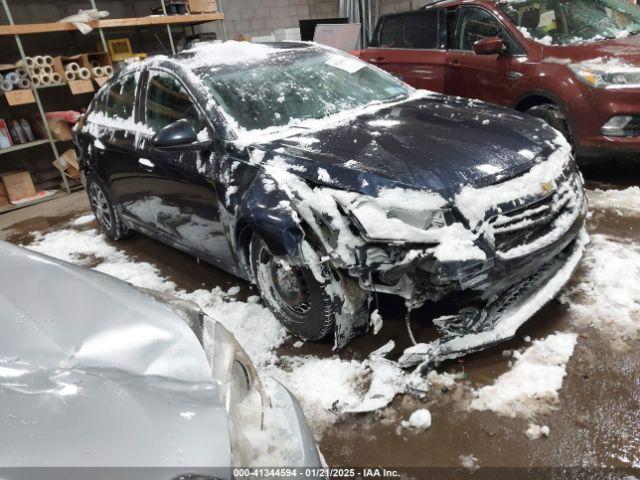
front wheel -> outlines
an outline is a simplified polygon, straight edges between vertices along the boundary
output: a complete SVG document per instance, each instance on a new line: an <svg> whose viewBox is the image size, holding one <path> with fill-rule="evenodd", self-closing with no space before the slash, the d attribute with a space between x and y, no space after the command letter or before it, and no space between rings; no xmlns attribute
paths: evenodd
<svg viewBox="0 0 640 480"><path fill-rule="evenodd" d="M574 139L569 120L557 105L553 104L542 104L530 108L525 112L528 114L544 121L552 127L561 132L575 151Z"/></svg>
<svg viewBox="0 0 640 480"><path fill-rule="evenodd" d="M250 261L256 283L263 299L273 313L290 333L306 341L312 341L319 340L327 336L333 330L335 323L335 311L336 303L330 290L333 283L331 279L321 282L316 277L311 269L303 265L294 265L284 257L277 257L272 254L263 240L254 235L251 241Z"/></svg>

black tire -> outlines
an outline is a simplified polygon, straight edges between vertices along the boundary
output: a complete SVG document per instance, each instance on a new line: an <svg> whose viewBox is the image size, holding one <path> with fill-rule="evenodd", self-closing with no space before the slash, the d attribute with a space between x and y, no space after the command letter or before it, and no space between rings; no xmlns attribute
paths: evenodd
<svg viewBox="0 0 640 480"><path fill-rule="evenodd" d="M107 190L103 183L93 174L87 175L86 189L93 213L98 221L101 231L110 239L116 241L124 239L130 236L131 232L124 223L119 211L114 205L110 198Z"/></svg>
<svg viewBox="0 0 640 480"><path fill-rule="evenodd" d="M265 242L256 235L252 236L250 248L250 262L255 281L263 299L272 312L289 332L305 341L314 341L321 340L334 330L335 322L335 302L329 292L330 287L335 289L334 280L329 280L324 283L320 283L309 268L291 265L286 259L274 257Z"/></svg>
<svg viewBox="0 0 640 480"><path fill-rule="evenodd" d="M567 140L575 151L574 139L569 120L557 105L553 104L540 104L542 105L537 105L527 110L526 113L534 117L541 119L564 135Z"/></svg>

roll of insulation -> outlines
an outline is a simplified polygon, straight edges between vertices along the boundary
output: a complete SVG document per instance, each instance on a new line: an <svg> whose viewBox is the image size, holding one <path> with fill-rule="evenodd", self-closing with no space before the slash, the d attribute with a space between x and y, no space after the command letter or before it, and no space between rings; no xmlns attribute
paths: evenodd
<svg viewBox="0 0 640 480"><path fill-rule="evenodd" d="M19 86L20 89L30 89L32 84L31 82L32 81L27 78L21 78Z"/></svg>
<svg viewBox="0 0 640 480"><path fill-rule="evenodd" d="M65 72L65 76L67 81L75 81L77 78L76 74L73 72L69 70L68 70L66 71Z"/></svg>
<svg viewBox="0 0 640 480"><path fill-rule="evenodd" d="M52 83L52 80L50 75L46 74L43 74L39 76L40 82L43 85L48 85Z"/></svg>
<svg viewBox="0 0 640 480"><path fill-rule="evenodd" d="M45 64L51 66L53 63L53 57L49 55L45 55L44 58Z"/></svg>
<svg viewBox="0 0 640 480"><path fill-rule="evenodd" d="M18 68L17 67L16 72L20 77L24 79L29 77L27 70L24 68Z"/></svg>
<svg viewBox="0 0 640 480"><path fill-rule="evenodd" d="M33 67L30 71L31 78L36 77L43 73L41 68L37 67Z"/></svg>
<svg viewBox="0 0 640 480"><path fill-rule="evenodd" d="M113 75L113 67L108 65L106 66L103 67L103 68L105 76L109 76L109 77Z"/></svg>
<svg viewBox="0 0 640 480"><path fill-rule="evenodd" d="M6 79L4 79L0 84L0 90L4 91L2 92L7 92L13 90L13 83L10 81Z"/></svg>
<svg viewBox="0 0 640 480"><path fill-rule="evenodd" d="M50 65L46 65L42 67L42 73L45 74L51 75L53 72L53 70L51 66Z"/></svg>
<svg viewBox="0 0 640 480"><path fill-rule="evenodd" d="M53 83L55 84L64 83L60 74L54 72L51 76L52 80Z"/></svg>
<svg viewBox="0 0 640 480"><path fill-rule="evenodd" d="M27 57L26 56L25 61L21 60L15 63L16 67L20 67L24 68L26 67L28 69L34 66L34 62L32 58L33 57Z"/></svg>
<svg viewBox="0 0 640 480"><path fill-rule="evenodd" d="M93 60L89 63L91 63L91 67L94 68L100 67L102 66L100 62L96 60Z"/></svg>
<svg viewBox="0 0 640 480"><path fill-rule="evenodd" d="M36 87L41 85L40 77L38 76L33 76L31 80L34 86L36 86Z"/></svg>
<svg viewBox="0 0 640 480"><path fill-rule="evenodd" d="M44 56L36 56L34 57L33 58L34 64L40 67L44 66L46 64Z"/></svg>
<svg viewBox="0 0 640 480"><path fill-rule="evenodd" d="M78 77L83 80L86 80L90 78L91 76L90 71L86 68L81 68L76 72Z"/></svg>
<svg viewBox="0 0 640 480"><path fill-rule="evenodd" d="M76 72L81 69L80 68L79 64L75 62L71 62L65 65L65 71L69 71Z"/></svg>
<svg viewBox="0 0 640 480"><path fill-rule="evenodd" d="M92 73L94 77L103 77L104 75L104 71L102 67L96 67L92 68Z"/></svg>
<svg viewBox="0 0 640 480"><path fill-rule="evenodd" d="M15 85L19 84L20 80L20 78L18 74L14 72L10 72L7 74L6 75L4 80L11 82L14 86Z"/></svg>

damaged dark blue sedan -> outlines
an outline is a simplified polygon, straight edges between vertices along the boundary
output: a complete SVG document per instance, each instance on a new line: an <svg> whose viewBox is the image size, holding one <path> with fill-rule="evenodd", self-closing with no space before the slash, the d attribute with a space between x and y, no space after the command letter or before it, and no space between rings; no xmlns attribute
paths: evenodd
<svg viewBox="0 0 640 480"><path fill-rule="evenodd" d="M456 298L455 311L434 321L441 338L409 348L401 358L405 366L456 357L512 337L521 325L561 290L578 263L588 239L583 227L587 208L581 175L576 169L570 146L559 133L534 118L486 104L415 90L383 71L342 53L313 44L255 44L231 42L200 45L171 58L159 57L126 68L100 90L75 132L82 172L93 209L105 234L117 241L135 230L153 237L256 284L265 303L290 332L305 340L317 340L333 334L338 348L369 327L370 300L377 292L402 296L410 310L431 301Z"/></svg>

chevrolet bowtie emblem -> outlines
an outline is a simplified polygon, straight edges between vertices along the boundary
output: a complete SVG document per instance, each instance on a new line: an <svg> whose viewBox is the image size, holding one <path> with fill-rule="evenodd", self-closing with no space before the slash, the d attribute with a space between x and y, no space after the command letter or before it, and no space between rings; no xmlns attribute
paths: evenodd
<svg viewBox="0 0 640 480"><path fill-rule="evenodd" d="M546 193L550 192L553 188L553 182L545 182L541 183L541 191L545 193Z"/></svg>

